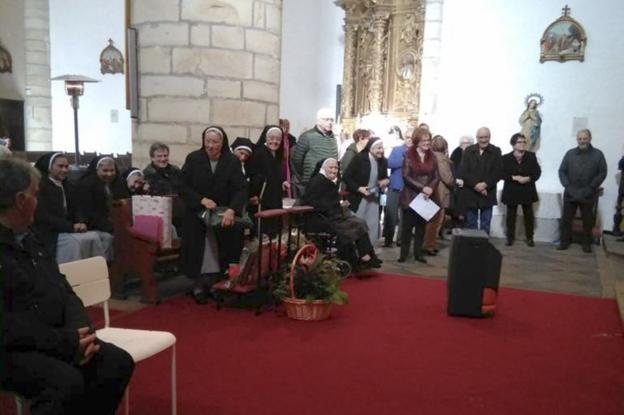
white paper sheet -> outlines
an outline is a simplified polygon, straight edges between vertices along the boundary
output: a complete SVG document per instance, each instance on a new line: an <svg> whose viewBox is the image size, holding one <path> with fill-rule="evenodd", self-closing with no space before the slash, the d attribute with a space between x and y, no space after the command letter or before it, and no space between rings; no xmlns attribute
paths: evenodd
<svg viewBox="0 0 624 415"><path fill-rule="evenodd" d="M422 193L419 193L412 201L408 206L412 209L427 221L429 221L441 208L429 198L427 200Z"/></svg>

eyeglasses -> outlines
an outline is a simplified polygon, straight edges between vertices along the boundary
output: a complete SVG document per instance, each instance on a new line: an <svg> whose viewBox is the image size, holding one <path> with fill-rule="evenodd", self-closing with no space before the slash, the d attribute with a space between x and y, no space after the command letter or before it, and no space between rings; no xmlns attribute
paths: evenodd
<svg viewBox="0 0 624 415"><path fill-rule="evenodd" d="M334 122L334 118L330 118L332 117L328 118L320 118L320 120L325 121L329 121Z"/></svg>
<svg viewBox="0 0 624 415"><path fill-rule="evenodd" d="M486 136L477 136L478 139L486 138L490 138L490 136L488 135Z"/></svg>

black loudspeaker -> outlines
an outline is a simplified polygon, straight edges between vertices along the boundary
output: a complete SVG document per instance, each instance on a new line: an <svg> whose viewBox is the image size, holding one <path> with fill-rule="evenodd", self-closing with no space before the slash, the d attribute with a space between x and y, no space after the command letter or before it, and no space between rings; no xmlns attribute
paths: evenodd
<svg viewBox="0 0 624 415"><path fill-rule="evenodd" d="M449 259L447 284L448 294L447 313L452 316L485 317L493 314L495 307L503 255L488 241L488 236L483 230L454 229Z"/></svg>

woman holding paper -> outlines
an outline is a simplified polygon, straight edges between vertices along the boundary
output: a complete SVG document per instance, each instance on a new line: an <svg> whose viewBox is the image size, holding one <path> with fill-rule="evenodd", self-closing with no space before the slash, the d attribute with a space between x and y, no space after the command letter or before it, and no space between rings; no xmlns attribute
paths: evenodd
<svg viewBox="0 0 624 415"><path fill-rule="evenodd" d="M399 205L402 209L403 217L401 228L401 248L398 262L404 262L407 258L412 237L412 228L414 231L414 259L422 263L427 263L421 252L427 220L410 207L411 202L420 195L427 201L431 197L438 185L439 180L437 170L436 158L431 149L431 134L427 129L417 128L412 135L413 146L406 151L402 169L404 183L404 187L399 196Z"/></svg>

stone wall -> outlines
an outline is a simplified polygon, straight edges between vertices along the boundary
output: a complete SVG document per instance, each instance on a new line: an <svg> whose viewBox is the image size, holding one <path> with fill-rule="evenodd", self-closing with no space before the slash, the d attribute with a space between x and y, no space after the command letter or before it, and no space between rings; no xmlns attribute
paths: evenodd
<svg viewBox="0 0 624 415"><path fill-rule="evenodd" d="M231 141L238 136L249 137L255 141L266 123L278 123L281 35L281 14L282 0L136 0L132 2L131 24L138 29L139 91L139 118L133 126L133 164L141 168L149 162L148 147L157 140L170 145L172 162L182 164L186 155L200 146L202 129L211 124L220 125L225 129Z"/></svg>
<svg viewBox="0 0 624 415"><path fill-rule="evenodd" d="M27 150L50 150L52 145L51 108L50 63L49 28L49 7L48 0L25 0L24 6L25 52L25 61L26 73L25 77L26 95L24 108L25 118L25 138Z"/></svg>

